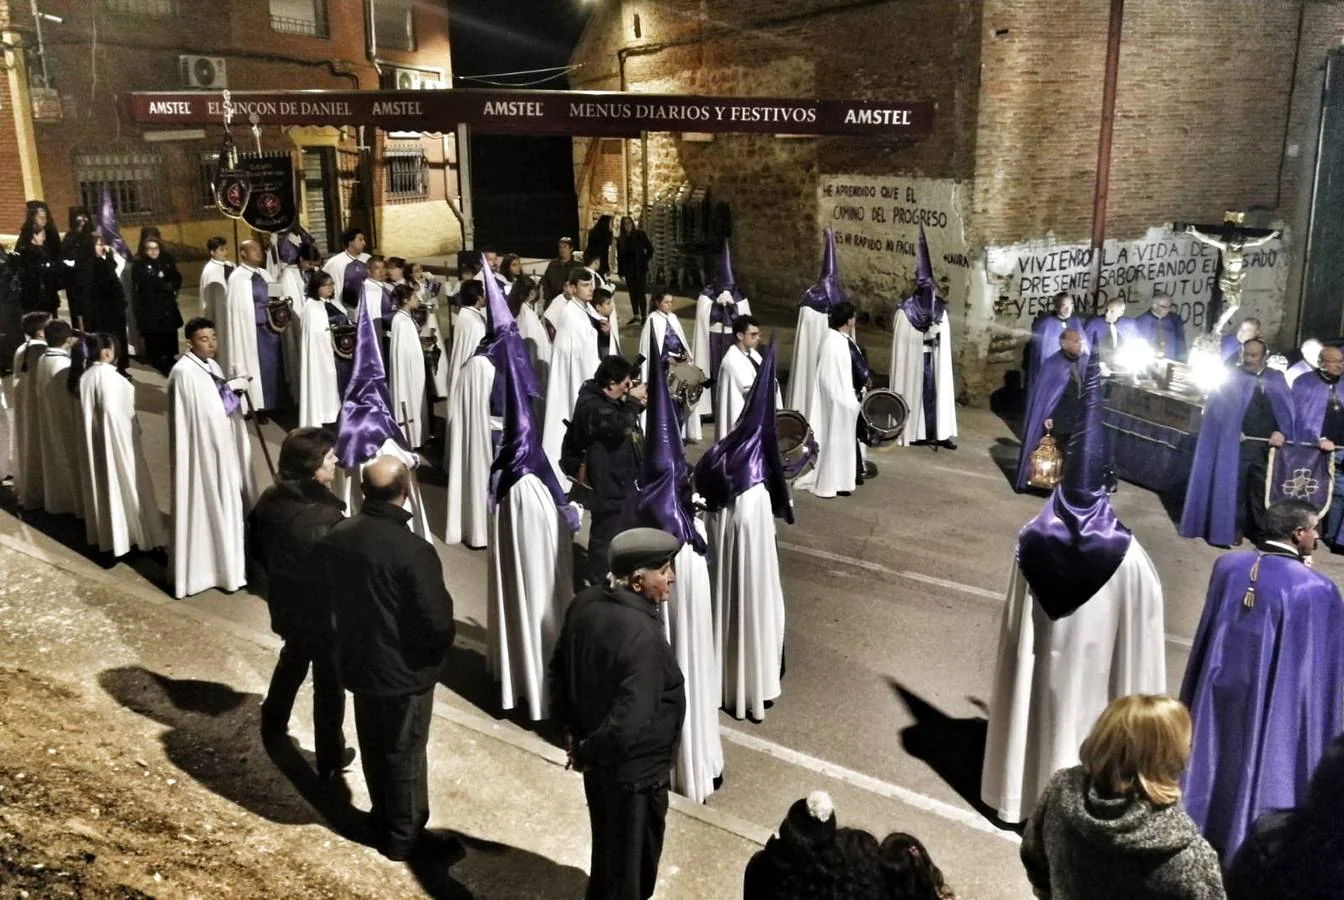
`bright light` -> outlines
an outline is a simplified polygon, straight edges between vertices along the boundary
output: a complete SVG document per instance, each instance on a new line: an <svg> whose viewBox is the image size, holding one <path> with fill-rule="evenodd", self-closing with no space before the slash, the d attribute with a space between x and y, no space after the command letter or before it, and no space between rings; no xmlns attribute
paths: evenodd
<svg viewBox="0 0 1344 900"><path fill-rule="evenodd" d="M1206 395L1215 389L1225 381L1228 374L1227 368L1217 351L1197 347L1191 350L1188 362L1189 381Z"/></svg>
<svg viewBox="0 0 1344 900"><path fill-rule="evenodd" d="M1148 372L1156 362L1156 354L1151 344L1141 338L1134 337L1122 342L1117 349L1114 362L1117 371L1126 374L1138 376Z"/></svg>

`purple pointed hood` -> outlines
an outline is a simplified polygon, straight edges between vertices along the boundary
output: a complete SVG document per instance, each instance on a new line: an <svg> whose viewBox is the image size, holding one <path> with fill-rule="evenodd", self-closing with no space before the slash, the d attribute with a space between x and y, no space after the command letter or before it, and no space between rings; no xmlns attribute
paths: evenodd
<svg viewBox="0 0 1344 900"><path fill-rule="evenodd" d="M354 354L352 375L346 389L337 424L337 440L334 448L343 468L351 470L375 457L387 439L392 438L402 447L409 450L405 437L392 411L385 369L379 345L380 340L366 304L360 304L357 320L357 339Z"/></svg>
<svg viewBox="0 0 1344 900"><path fill-rule="evenodd" d="M109 189L105 186L102 191L98 221L98 228L105 243L126 259L130 259L133 255L119 231L117 217Z"/></svg>
<svg viewBox="0 0 1344 900"><path fill-rule="evenodd" d="M672 399L655 333L651 328L647 350L648 370L648 399L642 471L623 511L621 528L648 527L660 529L673 535L702 555L707 551L706 542L695 527L690 499L689 468L685 458L676 408Z"/></svg>
<svg viewBox="0 0 1344 900"><path fill-rule="evenodd" d="M540 385L535 373L528 350L502 292L495 278L484 278L483 282L486 299L486 334L473 354L488 357L498 373L502 374L507 364L507 358L511 356L528 395L538 398L542 396ZM492 394L492 405L500 411L505 407L504 379L497 374Z"/></svg>
<svg viewBox="0 0 1344 900"><path fill-rule="evenodd" d="M571 505L559 483L552 464L542 448L541 438L531 397L528 391L530 360L525 367L515 352L503 353L503 366L497 369L496 382L504 385L503 427L499 448L491 468L493 479L493 499L495 503L502 501L511 487L527 474L535 475L547 488L571 531L579 531L580 513ZM522 347L526 360L526 350L515 330L504 339Z"/></svg>
<svg viewBox="0 0 1344 900"><path fill-rule="evenodd" d="M913 326L922 333L940 321L945 312L945 303L939 295L933 272L930 253L922 224L919 229L917 248L916 285L914 292L902 301L901 308Z"/></svg>
<svg viewBox="0 0 1344 900"><path fill-rule="evenodd" d="M732 430L709 449L695 467L694 485L712 511L721 509L731 500L757 484L764 482L770 495L773 514L792 525L794 519L789 490L779 449L776 427L776 380L775 345L773 339L767 350L741 417Z"/></svg>
<svg viewBox="0 0 1344 900"><path fill-rule="evenodd" d="M823 313L828 313L833 305L849 300L847 296L840 288L833 229L827 228L825 232L826 242L818 281L805 292L799 306L805 306Z"/></svg>
<svg viewBox="0 0 1344 900"><path fill-rule="evenodd" d="M1084 378L1081 419L1069 442L1061 483L1057 485L1042 511L1019 533L1018 564L1034 596L1053 620L1073 613L1099 591L1116 572L1129 548L1133 533L1120 523L1111 505L1105 486L1107 460L1102 419L1102 397L1099 354L1090 354Z"/></svg>
<svg viewBox="0 0 1344 900"><path fill-rule="evenodd" d="M295 264L299 259L301 248L306 245L311 246L316 246L315 238L299 224L295 222L287 232L275 236L277 256L284 264ZM299 239L297 244L290 239L291 235L296 235Z"/></svg>
<svg viewBox="0 0 1344 900"><path fill-rule="evenodd" d="M924 228L920 224L918 237L917 250L916 282L920 286L931 286L935 285L930 253Z"/></svg>
<svg viewBox="0 0 1344 900"><path fill-rule="evenodd" d="M745 297L737 287L733 271L729 241L725 237L722 254L719 259L718 269L713 281L706 285L702 292L713 298L727 290L735 301L740 302Z"/></svg>

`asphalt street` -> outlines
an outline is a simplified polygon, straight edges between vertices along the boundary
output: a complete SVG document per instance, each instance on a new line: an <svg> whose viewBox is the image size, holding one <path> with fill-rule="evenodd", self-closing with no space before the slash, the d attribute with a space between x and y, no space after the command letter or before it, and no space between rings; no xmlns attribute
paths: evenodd
<svg viewBox="0 0 1344 900"><path fill-rule="evenodd" d="M709 808L772 831L792 801L818 786L832 791L840 821L877 832L910 831L923 839L961 897L993 899L1031 896L1017 859L1016 834L994 824L977 796L1002 597L1017 530L1042 507L1043 497L1014 495L1004 471L1016 461L1017 443L1008 424L986 409L961 408L956 451L889 447L870 454L881 473L850 497L821 501L807 494L796 495L797 524L780 526L779 552L787 609L787 668L782 695L759 725L721 715L727 763L724 787L709 800ZM1166 602L1168 684L1173 693L1178 689L1212 563L1221 551L1177 536L1171 515L1156 495L1125 483L1112 503L1152 557L1162 577ZM438 544L467 648L445 682L444 702L498 718L501 730L526 728L501 712L479 651L484 634L486 553ZM160 505L166 509L169 491L164 379L154 371L135 367L137 402ZM268 624L263 604L250 594L207 592L183 602L200 611L263 632ZM111 570L129 583L163 584L162 564L138 554ZM422 479L431 523L442 529L444 478L434 468ZM890 334L865 327L861 336L878 371L886 371ZM778 336L781 361L789 360L791 314L763 316ZM82 530L31 516L31 524L77 546ZM1317 568L1337 579L1344 574L1344 561L1322 554ZM274 455L284 431L274 420L262 428ZM622 329L626 347L633 347L636 329ZM183 296L183 308L193 308L196 298Z"/></svg>

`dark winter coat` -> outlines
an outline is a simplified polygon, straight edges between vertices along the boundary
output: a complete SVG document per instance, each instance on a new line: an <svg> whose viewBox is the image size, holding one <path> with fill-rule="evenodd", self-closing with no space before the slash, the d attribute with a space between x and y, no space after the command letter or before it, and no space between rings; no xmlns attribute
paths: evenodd
<svg viewBox="0 0 1344 900"><path fill-rule="evenodd" d="M1219 860L1180 802L1159 808L1143 797L1104 797L1094 786L1084 767L1079 766L1054 773L1024 831L1020 854L1028 876L1039 897L1054 900L1132 900L1139 897L1159 900L1222 900L1225 896Z"/></svg>
<svg viewBox="0 0 1344 900"><path fill-rule="evenodd" d="M657 604L627 589L592 586L576 596L569 609L547 671L552 717L573 738L572 756L579 769L624 784L648 784L668 777L679 742L686 705L683 674L667 641Z"/></svg>
<svg viewBox="0 0 1344 900"><path fill-rule="evenodd" d="M366 502L359 514L336 525L318 545L325 591L334 611L337 654L343 685L353 693L374 696L401 696L430 690L435 684L455 635L452 599L444 584L441 564L433 546L407 529L410 513L385 503Z"/></svg>
<svg viewBox="0 0 1344 900"><path fill-rule="evenodd" d="M89 309L86 324L89 330L110 332L114 334L125 328L127 303L122 281L117 271L117 259L110 253L104 257L91 259L89 295Z"/></svg>
<svg viewBox="0 0 1344 900"><path fill-rule="evenodd" d="M620 511L642 468L642 435L639 424L640 407L636 403L613 399L605 395L595 380L590 379L581 386L562 448L562 456L582 459L587 464L587 483L592 487L594 496L591 512L598 515ZM562 468L577 470L577 466L562 460Z"/></svg>
<svg viewBox="0 0 1344 900"><path fill-rule="evenodd" d="M21 305L23 312L44 311L55 315L59 308L60 302L58 291L61 285L61 275L59 263L45 247L29 243L20 245L16 250L19 260L21 291Z"/></svg>
<svg viewBox="0 0 1344 900"><path fill-rule="evenodd" d="M267 601L273 631L287 640L304 639L329 644L334 640L331 609L323 587L324 558L315 548L332 528L343 520L345 504L322 485L311 479L279 480L264 492L249 516L249 554L260 575L260 593ZM256 584L249 576L249 585Z"/></svg>
<svg viewBox="0 0 1344 900"><path fill-rule="evenodd" d="M174 262L161 255L158 259L141 258L136 260L133 267L134 305L135 318L138 329L144 333L161 333L174 332L184 324L177 302L177 296L182 284L182 278Z"/></svg>
<svg viewBox="0 0 1344 900"><path fill-rule="evenodd" d="M617 239L618 274L628 282L632 281L642 285L647 279L649 264L654 254L654 249L647 233L640 229L636 229L629 233L620 235Z"/></svg>

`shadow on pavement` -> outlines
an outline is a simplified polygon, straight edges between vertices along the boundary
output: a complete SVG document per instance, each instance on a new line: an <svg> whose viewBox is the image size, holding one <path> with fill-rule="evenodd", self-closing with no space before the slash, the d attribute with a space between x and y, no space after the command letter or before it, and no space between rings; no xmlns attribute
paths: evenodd
<svg viewBox="0 0 1344 900"><path fill-rule="evenodd" d="M563 744L552 720L533 721L528 717L525 700L511 710L502 709L500 701L500 686L490 674L485 655L474 647L455 644L439 678L439 683L482 712L497 720L508 721L527 731L534 733L558 747ZM484 644L484 630L466 629L459 623L460 634L464 631L474 639L479 633L479 643Z"/></svg>
<svg viewBox="0 0 1344 900"><path fill-rule="evenodd" d="M1015 486L1019 458L1023 448L1019 441L1010 438L998 437L988 451L991 460L1001 472L1010 487Z"/></svg>
<svg viewBox="0 0 1344 900"><path fill-rule="evenodd" d="M448 830L430 829L423 843L408 861L409 868L427 895L436 900L471 900L475 898L545 898L582 896L588 881L587 875L580 869L560 864L534 853L504 844Z"/></svg>
<svg viewBox="0 0 1344 900"><path fill-rule="evenodd" d="M990 820L996 820L995 812L980 799L981 777L987 738L987 717L957 719L949 716L892 678L888 678L888 684L906 706L915 722L901 731L902 746L910 755L927 763L965 801ZM984 705L973 698L972 703L983 710Z"/></svg>

